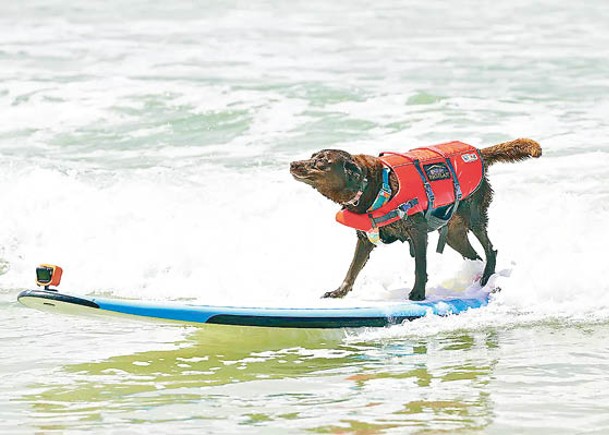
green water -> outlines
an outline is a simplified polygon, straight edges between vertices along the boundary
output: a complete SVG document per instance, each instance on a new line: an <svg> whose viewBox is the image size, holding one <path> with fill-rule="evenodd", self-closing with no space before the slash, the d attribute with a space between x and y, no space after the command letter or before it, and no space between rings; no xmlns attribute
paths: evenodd
<svg viewBox="0 0 609 435"><path fill-rule="evenodd" d="M67 318L27 311L18 313L45 326L11 332L9 353L17 347L29 347L16 361L2 360L3 401L1 415L5 432L66 432L92 430L96 432L127 432L280 433L290 432L337 433L457 433L602 433L609 423L608 384L606 380L609 331L607 324L566 327L549 323L527 327L466 329L420 337L374 339L337 331L280 330L232 327L187 328L126 321Z"/></svg>

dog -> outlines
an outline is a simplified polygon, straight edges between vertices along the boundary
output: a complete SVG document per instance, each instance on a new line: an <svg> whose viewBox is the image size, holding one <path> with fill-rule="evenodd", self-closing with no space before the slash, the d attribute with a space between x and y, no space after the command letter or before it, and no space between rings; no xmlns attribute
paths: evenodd
<svg viewBox="0 0 609 435"><path fill-rule="evenodd" d="M398 241L409 242L411 255L415 260L415 282L408 299L417 301L424 300L427 277L426 257L428 232L439 230L445 243L468 260L482 260L468 240L468 231L472 232L484 248L486 263L480 282L483 287L495 272L497 253L487 234L488 217L487 212L494 194L486 175L486 169L497 162L514 162L541 156L542 150L539 144L531 139L522 138L481 149L471 148L476 152L462 156L462 161L452 161L458 164L464 161L481 159L479 183L469 195L446 206L452 209L441 228L431 222L434 218L425 209L414 212L411 203L408 211L414 213L394 213L391 223L376 229L376 238L386 244ZM383 158L364 154L354 155L342 150L325 149L313 154L311 159L291 162L290 171L295 180L311 186L328 199L342 206L344 211L357 218L366 218L385 190L387 198L390 202L400 191L400 183L395 168L385 169L387 165ZM336 290L325 293L323 298L341 298L350 292L358 275L365 265L376 244L369 232L356 228L357 241L354 255L343 282ZM448 160L439 169L439 174L448 180L452 174L454 179L458 178ZM432 176L437 178L437 172L428 172L426 177L428 184L433 184ZM414 203L425 202L425 198L417 198ZM430 209L433 198L433 194L427 205ZM439 253L443 247L441 242L438 247ZM456 183L454 196L459 189Z"/></svg>

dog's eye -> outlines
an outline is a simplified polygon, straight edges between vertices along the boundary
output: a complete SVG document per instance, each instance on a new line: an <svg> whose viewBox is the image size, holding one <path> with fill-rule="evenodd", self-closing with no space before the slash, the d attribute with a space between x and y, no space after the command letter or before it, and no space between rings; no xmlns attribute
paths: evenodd
<svg viewBox="0 0 609 435"><path fill-rule="evenodd" d="M317 159L314 163L315 168L321 170L322 170L326 169L328 165L326 160L321 159Z"/></svg>

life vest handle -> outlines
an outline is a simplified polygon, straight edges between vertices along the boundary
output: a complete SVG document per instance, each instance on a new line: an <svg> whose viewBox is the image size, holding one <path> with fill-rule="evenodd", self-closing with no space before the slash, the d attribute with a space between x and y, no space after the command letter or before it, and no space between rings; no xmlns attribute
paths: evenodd
<svg viewBox="0 0 609 435"><path fill-rule="evenodd" d="M407 160L412 163L414 161L413 157L409 156L409 155L397 152L385 151L380 153L379 152L379 157L390 156L392 155L401 157Z"/></svg>
<svg viewBox="0 0 609 435"><path fill-rule="evenodd" d="M430 146L431 147L421 147L417 149L421 149L426 150L433 152L437 154L443 158L446 159L448 158L446 154L442 151L436 149Z"/></svg>

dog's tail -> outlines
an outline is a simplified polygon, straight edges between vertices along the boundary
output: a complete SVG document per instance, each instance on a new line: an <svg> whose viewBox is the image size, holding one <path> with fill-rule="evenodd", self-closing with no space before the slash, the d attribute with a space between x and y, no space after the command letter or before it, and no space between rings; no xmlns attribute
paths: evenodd
<svg viewBox="0 0 609 435"><path fill-rule="evenodd" d="M487 166L491 165L498 162L516 162L524 160L531 157L536 158L540 157L542 154L542 148L536 141L526 138L521 138L510 141L485 148L480 150L483 159Z"/></svg>

